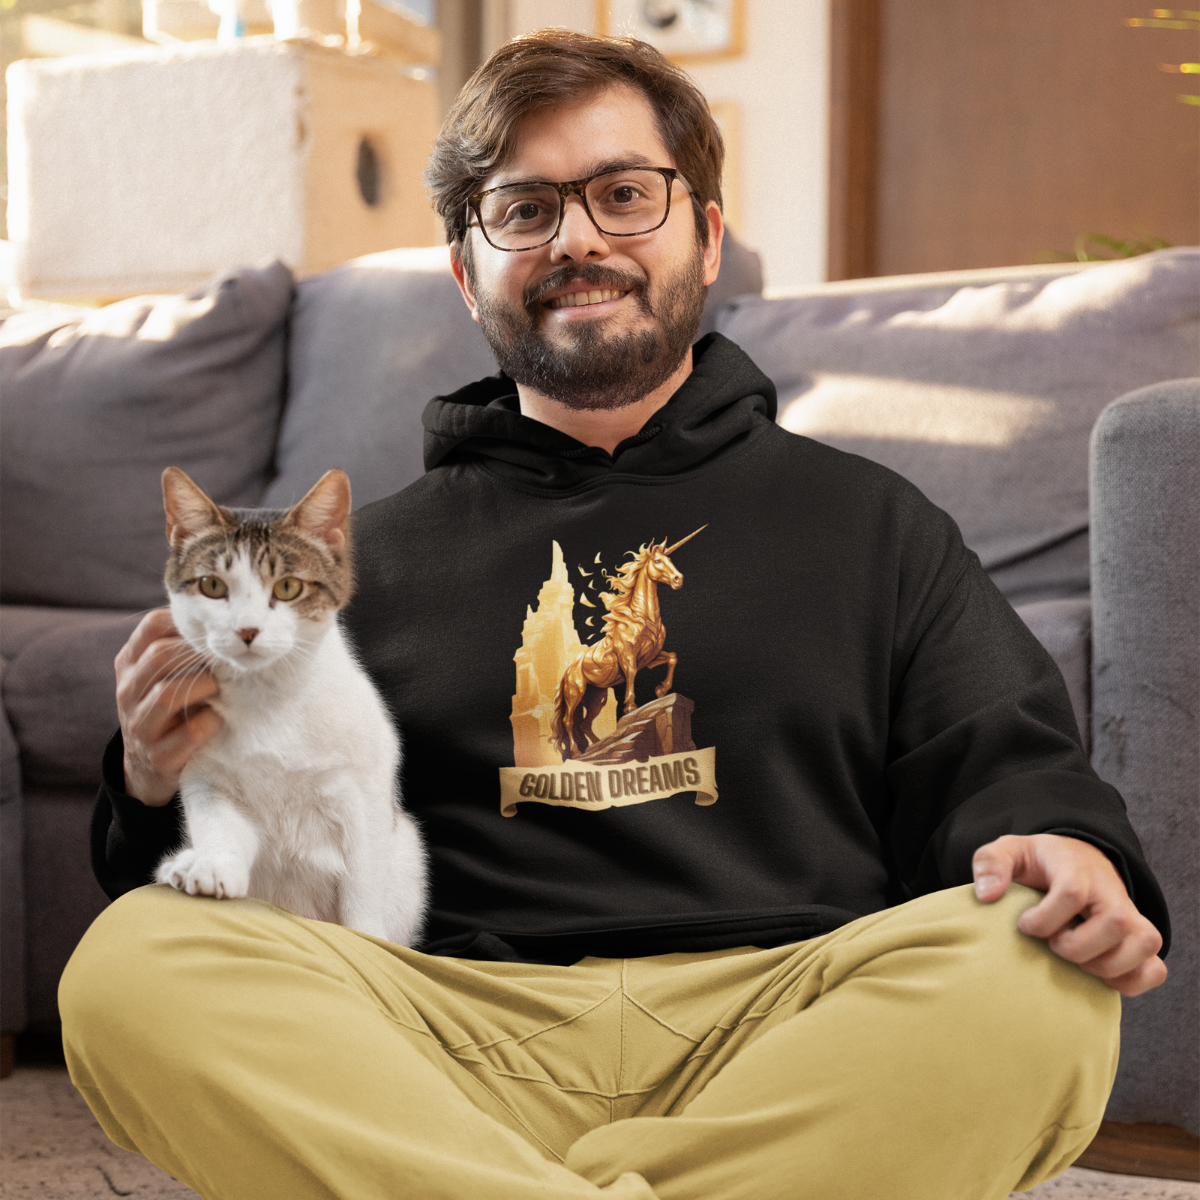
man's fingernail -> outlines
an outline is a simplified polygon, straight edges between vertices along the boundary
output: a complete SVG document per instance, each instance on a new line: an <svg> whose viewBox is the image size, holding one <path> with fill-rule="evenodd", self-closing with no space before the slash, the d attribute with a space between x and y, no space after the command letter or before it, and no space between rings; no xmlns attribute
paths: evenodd
<svg viewBox="0 0 1200 1200"><path fill-rule="evenodd" d="M975 882L975 888L977 896L982 899L985 893L991 890L999 881L999 877L992 875L982 875L977 878Z"/></svg>

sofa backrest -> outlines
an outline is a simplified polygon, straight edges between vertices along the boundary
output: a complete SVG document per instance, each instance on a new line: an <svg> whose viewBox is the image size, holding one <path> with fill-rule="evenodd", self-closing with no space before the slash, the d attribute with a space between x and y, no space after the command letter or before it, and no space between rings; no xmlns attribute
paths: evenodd
<svg viewBox="0 0 1200 1200"><path fill-rule="evenodd" d="M428 400L494 371L495 364L451 277L444 247L369 255L296 285L281 265L232 272L193 297L143 297L93 312L35 311L9 319L0 330L3 598L19 603L134 608L160 604L165 544L158 478L164 465L181 465L222 504L292 504L331 466L350 473L356 507L400 489L423 472L421 414ZM756 256L731 246L704 319L741 344L779 386L783 425L871 457L909 477L957 519L967 540L1015 603L1087 593L1087 439L1097 414L1111 399L1146 383L1195 374L1200 322L1200 250L1179 248L1119 263L851 281L769 299L738 295L762 283Z"/></svg>
<svg viewBox="0 0 1200 1200"><path fill-rule="evenodd" d="M1088 435L1103 407L1124 393L1153 382L1197 374L1200 351L1200 248L1178 248L1113 263L1020 268L848 281L767 299L742 298L723 310L717 328L742 346L779 388L781 425L880 462L907 477L956 519L968 543L1013 603L1086 594L1088 587Z"/></svg>

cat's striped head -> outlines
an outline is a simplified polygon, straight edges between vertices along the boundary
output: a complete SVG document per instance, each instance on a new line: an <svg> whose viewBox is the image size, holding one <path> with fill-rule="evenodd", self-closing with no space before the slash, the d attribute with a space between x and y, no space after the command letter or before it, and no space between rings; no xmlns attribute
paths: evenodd
<svg viewBox="0 0 1200 1200"><path fill-rule="evenodd" d="M170 554L164 578L178 631L213 665L224 663L240 671L259 669L319 640L333 614L347 604L353 593L354 581L347 524L351 505L349 478L339 470L328 471L297 505L289 510L235 510L216 505L182 470L169 466L162 476Z"/></svg>

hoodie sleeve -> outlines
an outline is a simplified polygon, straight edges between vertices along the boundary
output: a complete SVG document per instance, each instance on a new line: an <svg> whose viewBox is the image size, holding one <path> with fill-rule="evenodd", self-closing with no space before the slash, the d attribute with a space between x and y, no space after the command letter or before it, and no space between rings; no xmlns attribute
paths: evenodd
<svg viewBox="0 0 1200 1200"><path fill-rule="evenodd" d="M113 900L136 888L153 882L154 870L165 855L179 845L183 837L182 810L178 795L166 806L150 807L124 793L123 740L119 730L109 741L102 760L102 780L93 813L90 835L92 868L100 887Z"/></svg>
<svg viewBox="0 0 1200 1200"><path fill-rule="evenodd" d="M992 583L948 516L925 526L914 569L901 578L897 638L893 660L892 711L887 777L893 801L887 839L903 883L915 895L971 882L974 850L1003 835L1062 834L1094 844L1112 860L1137 908L1162 932L1165 952L1170 939L1169 918L1161 891L1147 864L1119 793L1095 774L1084 753L1065 684L1055 662Z"/></svg>

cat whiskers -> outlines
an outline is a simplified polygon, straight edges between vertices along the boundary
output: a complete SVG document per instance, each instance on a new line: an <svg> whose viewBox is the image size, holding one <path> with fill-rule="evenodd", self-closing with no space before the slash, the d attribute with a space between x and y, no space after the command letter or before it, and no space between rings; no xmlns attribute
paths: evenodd
<svg viewBox="0 0 1200 1200"><path fill-rule="evenodd" d="M182 692L182 704L179 708L185 713L190 706L189 701L191 690L196 684L198 675L197 666L202 670L211 670L214 665L211 655L198 651L189 644L185 643L173 652L171 667L161 680L163 684L172 684L169 695L173 707L180 698L182 685L186 682L186 690Z"/></svg>

